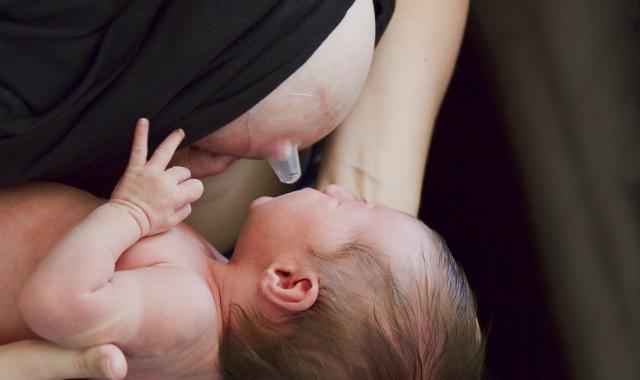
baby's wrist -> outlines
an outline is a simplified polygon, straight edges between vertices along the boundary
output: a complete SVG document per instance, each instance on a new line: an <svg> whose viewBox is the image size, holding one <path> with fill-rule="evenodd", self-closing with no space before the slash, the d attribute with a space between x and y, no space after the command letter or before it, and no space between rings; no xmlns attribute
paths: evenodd
<svg viewBox="0 0 640 380"><path fill-rule="evenodd" d="M130 201L119 199L110 199L106 206L111 207L127 214L129 218L133 220L137 226L139 230L139 237L141 238L149 234L150 230L150 223L149 219L147 215L142 208L138 206L134 203Z"/></svg>

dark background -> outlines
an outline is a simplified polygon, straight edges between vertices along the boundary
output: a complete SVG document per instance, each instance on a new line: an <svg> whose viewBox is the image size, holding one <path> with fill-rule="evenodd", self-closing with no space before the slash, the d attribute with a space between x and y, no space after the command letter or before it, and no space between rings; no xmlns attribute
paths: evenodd
<svg viewBox="0 0 640 380"><path fill-rule="evenodd" d="M477 299L479 318L487 342L485 379L568 379L566 364L547 294L545 283L530 222L524 191L501 119L499 103L492 94L490 71L483 59L483 48L474 33L476 29L472 21L467 31L458 64L436 126L426 170L420 218L444 237L457 261L464 268Z"/></svg>

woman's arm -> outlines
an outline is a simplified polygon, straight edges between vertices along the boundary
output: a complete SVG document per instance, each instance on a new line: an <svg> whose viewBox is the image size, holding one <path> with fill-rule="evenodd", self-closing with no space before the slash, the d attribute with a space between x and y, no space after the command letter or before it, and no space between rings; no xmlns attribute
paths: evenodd
<svg viewBox="0 0 640 380"><path fill-rule="evenodd" d="M355 107L347 118L328 140L319 176L318 187L323 187L330 183L338 183L371 201L383 203L416 216L419 205L424 169L433 126L443 97L452 73L462 36L468 8L468 0L398 0L394 16L376 51L371 72L364 89Z"/></svg>
<svg viewBox="0 0 640 380"><path fill-rule="evenodd" d="M167 231L188 216L191 203L202 194L202 183L191 178L188 169L177 167L164 170L185 134L174 132L161 144L148 162L146 149L148 126L146 121L141 121L138 125L130 162L125 174L116 188L110 201L97 208L59 240L41 261L22 291L20 298L20 307L25 321L40 336L67 346L85 346L111 341L121 343L116 337L133 338L137 335L144 295L147 290L143 284L146 273L132 273L137 271L115 272L115 264L124 251L143 237Z"/></svg>

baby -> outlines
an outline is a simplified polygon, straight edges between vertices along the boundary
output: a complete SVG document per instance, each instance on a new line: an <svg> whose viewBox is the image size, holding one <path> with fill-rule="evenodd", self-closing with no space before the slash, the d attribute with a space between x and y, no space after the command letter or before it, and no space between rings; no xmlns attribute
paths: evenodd
<svg viewBox="0 0 640 380"><path fill-rule="evenodd" d="M108 202L99 206L58 240L32 272L19 297L20 316L35 334L64 346L81 347L110 342L123 349L129 363L127 379L456 379L478 378L481 366L482 346L476 319L473 297L464 276L439 237L416 219L388 208L352 198L343 188L332 184L321 192L307 189L272 198L255 199L230 261L221 255L181 221L190 213L190 204L202 195L202 184L183 167L166 168L185 133L175 130L147 160L148 121L142 120L137 125L129 165Z"/></svg>

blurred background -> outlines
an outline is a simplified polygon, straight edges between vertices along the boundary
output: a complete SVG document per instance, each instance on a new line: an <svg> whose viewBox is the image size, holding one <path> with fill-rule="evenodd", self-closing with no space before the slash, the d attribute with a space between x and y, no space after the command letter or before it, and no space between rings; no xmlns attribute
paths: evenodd
<svg viewBox="0 0 640 380"><path fill-rule="evenodd" d="M436 127L425 176L421 219L445 237L453 253L464 268L477 297L480 322L487 336L486 379L640 379L640 1L636 0L536 0L474 0L459 62Z"/></svg>

